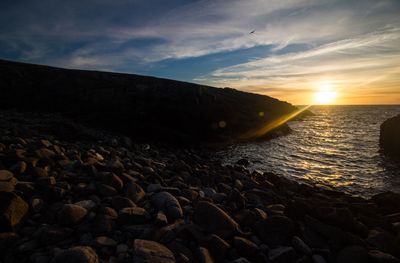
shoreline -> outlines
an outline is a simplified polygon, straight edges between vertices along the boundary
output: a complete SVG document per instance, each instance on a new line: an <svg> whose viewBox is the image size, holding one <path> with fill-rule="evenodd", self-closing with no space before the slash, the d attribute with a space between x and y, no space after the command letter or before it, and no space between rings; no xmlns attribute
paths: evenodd
<svg viewBox="0 0 400 263"><path fill-rule="evenodd" d="M400 228L400 195L388 192L366 199L284 178L271 173L248 172L245 160L234 166L222 166L220 162L213 161L207 151L133 143L128 137L80 126L50 114L43 116L7 112L0 120L0 196L1 221L0 246L4 251L0 257L1 262L68 262L72 259L82 262L296 262L399 262L400 252L399 234Z"/></svg>

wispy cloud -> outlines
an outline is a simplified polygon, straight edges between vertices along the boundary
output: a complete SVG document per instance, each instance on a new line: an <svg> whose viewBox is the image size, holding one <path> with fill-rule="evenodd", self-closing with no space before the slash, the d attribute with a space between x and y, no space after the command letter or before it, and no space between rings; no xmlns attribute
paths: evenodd
<svg viewBox="0 0 400 263"><path fill-rule="evenodd" d="M204 68L195 78L193 73L189 80L220 86L230 86L255 92L271 94L289 100L296 99L295 92L311 93L317 82L330 81L344 89L353 86L352 91L381 84L381 88L398 85L399 54L400 2L396 0L367 0L359 1L335 0L230 0L205 0L189 1L185 0L157 1L120 0L112 1L99 0L75 1L50 0L34 1L23 0L19 1L1 1L0 6L0 57L67 67L132 72L143 72L165 76L162 71L163 67L168 67L168 61L173 61L175 66L181 61L183 66L196 68L197 59L187 60L191 58L204 59L214 55L208 71ZM243 52L260 47L268 47L254 55L238 60L229 60L231 64L226 66L226 57L235 54L254 54ZM168 70L170 77L181 77L178 71L174 76L172 68ZM216 65L218 55L225 64ZM254 29L255 34L249 34Z"/></svg>

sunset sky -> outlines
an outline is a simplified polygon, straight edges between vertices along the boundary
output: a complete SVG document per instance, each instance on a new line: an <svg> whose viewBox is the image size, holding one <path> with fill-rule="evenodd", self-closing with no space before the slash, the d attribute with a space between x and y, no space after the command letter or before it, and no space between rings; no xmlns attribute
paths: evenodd
<svg viewBox="0 0 400 263"><path fill-rule="evenodd" d="M233 87L241 90L265 94L296 104L315 104L315 92L326 89L335 91L335 104L400 104L400 0L351 0L268 0L213 0L203 1L173 0L169 1L107 0L50 0L30 1L1 0L0 5L0 58L71 68L103 70L142 74L200 83L220 87Z"/></svg>

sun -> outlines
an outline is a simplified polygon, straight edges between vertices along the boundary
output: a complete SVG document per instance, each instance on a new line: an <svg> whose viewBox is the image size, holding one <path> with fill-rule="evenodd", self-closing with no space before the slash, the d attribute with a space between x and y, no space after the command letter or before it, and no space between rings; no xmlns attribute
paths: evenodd
<svg viewBox="0 0 400 263"><path fill-rule="evenodd" d="M324 105L329 104L333 104L334 100L335 101L337 94L332 88L330 85L320 85L319 90L319 91L315 93L315 97L314 97L316 105L317 104Z"/></svg>

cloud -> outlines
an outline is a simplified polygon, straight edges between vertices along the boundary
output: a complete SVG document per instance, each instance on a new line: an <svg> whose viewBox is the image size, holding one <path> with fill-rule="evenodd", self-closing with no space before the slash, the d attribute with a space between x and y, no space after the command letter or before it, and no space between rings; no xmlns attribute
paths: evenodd
<svg viewBox="0 0 400 263"><path fill-rule="evenodd" d="M231 86L260 93L267 92L281 95L286 91L310 90L310 86L327 79L341 86L354 85L355 89L396 78L391 72L398 72L399 50L400 2L396 0L365 0L361 1L333 0L229 0L204 0L190 1L184 0L158 1L121 0L109 1L101 0L71 1L53 0L31 1L26 0L14 1L5 0L0 2L0 57L73 68L85 68L129 72L144 72L161 76L182 77L179 72L173 73L173 68L163 72L163 68L172 65L178 68L198 68L195 63L212 58L208 71L204 65L198 74L189 74L191 79L184 79L220 86ZM263 52L253 56L251 52L242 52L266 46ZM244 59L229 60L226 56L243 55ZM218 66L218 56L223 62ZM249 34L254 29L254 34Z"/></svg>

